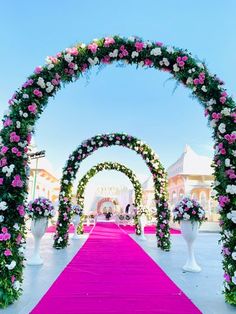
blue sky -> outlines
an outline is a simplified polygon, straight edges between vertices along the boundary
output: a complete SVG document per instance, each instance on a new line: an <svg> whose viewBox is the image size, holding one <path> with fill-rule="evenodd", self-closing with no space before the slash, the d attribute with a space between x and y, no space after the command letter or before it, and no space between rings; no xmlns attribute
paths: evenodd
<svg viewBox="0 0 236 314"><path fill-rule="evenodd" d="M77 42L88 42L95 38L115 34L126 36L137 35L146 40L162 41L166 44L188 49L193 55L206 62L210 70L224 80L230 94L234 95L236 83L235 73L236 63L235 59L236 41L235 35L236 23L236 2L232 0L223 1L217 0L192 2L185 0L180 1L136 0L114 2L106 0L92 1L56 1L52 0L26 1L13 1L1 1L0 16L0 116L6 109L8 100L16 88L21 85L37 65L42 65L46 56L51 55ZM197 102L189 97L190 92L181 86L173 93L175 81L168 81L169 75L151 69L144 70L133 67L120 68L111 64L98 73L96 68L92 71L89 80L82 79L60 91L54 100L50 100L46 110L37 124L36 131L36 141L40 149L46 149L48 159L52 162L55 169L59 174L68 156L81 141L99 133L116 131L129 133L142 139L154 148L164 165L168 166L180 156L187 142L199 154L212 156L211 130L209 129L201 107ZM142 160L133 152L118 147L100 150L83 162L80 176L97 162L108 160L122 162L133 169L142 179L149 174ZM122 181L119 175L108 176L99 174L99 180L109 183Z"/></svg>

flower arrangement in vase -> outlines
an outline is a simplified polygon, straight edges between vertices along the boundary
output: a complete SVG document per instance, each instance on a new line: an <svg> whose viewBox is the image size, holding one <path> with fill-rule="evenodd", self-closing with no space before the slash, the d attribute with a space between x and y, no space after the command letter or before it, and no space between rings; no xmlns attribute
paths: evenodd
<svg viewBox="0 0 236 314"><path fill-rule="evenodd" d="M183 270L191 272L200 272L201 270L200 266L196 262L193 248L193 244L198 234L198 230L201 223L206 220L205 211L199 203L195 200L188 197L184 197L176 206L173 211L173 222L179 222L180 224L182 234L187 244L188 252L188 257L186 262L184 266L183 265Z"/></svg>

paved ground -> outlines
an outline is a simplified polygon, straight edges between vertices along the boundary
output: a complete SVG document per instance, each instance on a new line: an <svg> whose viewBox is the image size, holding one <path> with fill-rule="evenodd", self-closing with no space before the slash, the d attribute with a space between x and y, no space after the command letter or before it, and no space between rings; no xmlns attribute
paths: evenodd
<svg viewBox="0 0 236 314"><path fill-rule="evenodd" d="M156 241L154 235L147 235L147 241L141 241L136 235L131 235L143 248L164 270L170 277L192 300L204 314L227 314L236 313L236 308L225 304L221 291L222 279L220 248L218 244L219 235L215 233L200 233L196 243L196 254L197 260L202 268L202 272L196 274L183 272L181 268L184 265L186 257L186 250L184 241L181 235L172 235L172 250L169 252L163 252L156 248ZM25 266L24 295L13 305L4 310L0 311L1 314L28 314L41 298L56 278L84 243L86 236L78 241L73 241L69 247L63 250L56 250L52 248L52 235L48 234L43 237L41 249L45 263L41 266ZM30 257L33 247L33 242L31 237L28 238L26 257Z"/></svg>

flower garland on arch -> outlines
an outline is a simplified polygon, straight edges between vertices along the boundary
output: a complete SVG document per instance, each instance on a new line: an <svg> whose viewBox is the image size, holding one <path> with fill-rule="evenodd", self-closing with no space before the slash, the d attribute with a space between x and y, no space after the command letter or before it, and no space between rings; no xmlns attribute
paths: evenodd
<svg viewBox="0 0 236 314"><path fill-rule="evenodd" d="M104 162L96 165L91 168L82 178L79 182L78 184L77 191L77 201L79 205L83 208L84 208L84 195L85 189L87 185L91 178L101 171L106 170L115 170L124 173L130 180L133 186L135 194L135 198L134 202L135 206L139 208L141 204L142 200L142 187L135 174L132 170L121 164L116 162Z"/></svg>
<svg viewBox="0 0 236 314"><path fill-rule="evenodd" d="M54 238L54 247L59 249L67 246L69 237L68 230L71 217L70 208L71 208L71 204L72 183L75 178L80 166L81 162L95 151L101 147L120 146L128 148L134 151L142 157L149 168L152 175L153 176L156 206L157 210L157 244L161 249L169 251L170 247L170 237L169 226L170 212L167 203L167 175L164 168L161 164L158 157L152 149L146 144L140 140L130 135L123 133L109 133L105 134L97 135L83 142L70 156L63 170L63 175L61 181L61 188L59 196L59 213L56 232ZM136 223L137 234L140 234L139 225Z"/></svg>
<svg viewBox="0 0 236 314"><path fill-rule="evenodd" d="M177 81L188 87L203 106L213 132L215 146L214 169L216 198L219 202L220 224L222 228L221 232L224 276L224 290L226 301L232 304L236 304L236 261L235 257L236 245L235 211L236 177L235 169L236 165L236 133L235 129L236 117L235 101L227 94L222 82L217 76L210 73L205 64L196 59L186 50L164 45L160 42L143 41L140 37L125 38L118 36L113 36L95 40L89 44L78 44L73 47L46 58L46 64L35 68L34 72L26 81L13 95L9 102L9 111L3 116L3 127L0 134L0 231L0 237L5 239L0 241L1 268L0 279L0 306L3 307L8 305L18 298L21 292L19 285L22 281L23 263L24 257L21 252L25 241L25 234L24 211L27 193L28 171L28 147L35 124L48 102L65 83L73 82L95 65L108 64L115 62L121 62L125 64L134 64L140 67L153 68L170 73ZM12 254L7 256L4 253L6 249L10 249ZM3 235L7 227L8 239ZM9 264L14 263L15 267L8 269Z"/></svg>

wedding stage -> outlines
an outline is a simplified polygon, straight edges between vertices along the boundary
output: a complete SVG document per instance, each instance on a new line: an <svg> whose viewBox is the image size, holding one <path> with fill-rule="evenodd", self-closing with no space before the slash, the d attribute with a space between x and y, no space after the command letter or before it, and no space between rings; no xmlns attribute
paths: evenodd
<svg viewBox="0 0 236 314"><path fill-rule="evenodd" d="M123 313L127 314L140 313L177 313L181 314L202 313L198 309L183 292L170 279L161 269L139 246L130 236L114 223L97 223L84 245L57 279L31 313L34 314L41 314L90 313L99 313L103 314L110 313Z"/></svg>

